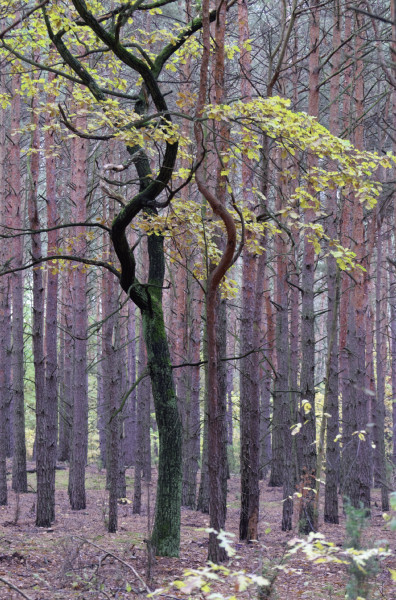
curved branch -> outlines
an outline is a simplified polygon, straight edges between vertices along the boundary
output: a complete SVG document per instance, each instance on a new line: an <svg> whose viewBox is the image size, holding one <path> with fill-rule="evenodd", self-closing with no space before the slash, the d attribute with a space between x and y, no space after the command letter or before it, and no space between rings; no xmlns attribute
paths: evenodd
<svg viewBox="0 0 396 600"><path fill-rule="evenodd" d="M74 133L79 137L84 139L104 141L107 141L114 138L115 136L114 134L104 135L88 134L78 131L68 120L64 111L59 103L59 109L62 118L60 120L65 126L68 129Z"/></svg>
<svg viewBox="0 0 396 600"><path fill-rule="evenodd" d="M41 70L47 71L63 77L77 84L84 85L84 83L82 80L72 76L59 70L49 66L45 65L34 60L26 57L11 47L1 39L1 46L5 48L9 52L22 61Z"/></svg>
<svg viewBox="0 0 396 600"><path fill-rule="evenodd" d="M0 277L9 274L29 269L38 265L44 262L47 262L61 260L66 260L104 268L108 270L112 273L120 280L120 273L113 266L106 262L97 260L84 258L76 256L68 255L53 255L40 258L20 267L17 267L0 271Z"/></svg>
<svg viewBox="0 0 396 600"><path fill-rule="evenodd" d="M0 234L0 238L7 239L20 236L26 235L30 235L40 233L45 233L57 230L75 227L97 227L104 230L110 234L111 229L101 223L91 222L74 222L72 223L62 224L48 228L44 228L35 230L29 229L24 229L14 228L10 226L3 224L0 227L0 229L5 229L10 231L17 232L9 235Z"/></svg>
<svg viewBox="0 0 396 600"><path fill-rule="evenodd" d="M45 8L45 7L42 8L44 19L48 33L50 39L56 47L59 53L64 60L80 78L79 83L88 87L95 98L99 101L105 101L105 95L100 88L93 77L85 68L81 63L69 50L63 41L59 32L55 35Z"/></svg>
<svg viewBox="0 0 396 600"><path fill-rule="evenodd" d="M166 45L156 58L154 62L154 67L153 71L156 77L158 77L166 61L184 44L186 40L203 27L203 18L200 16L194 19L186 26L184 30L179 33L175 40ZM209 21L210 23L215 21L217 17L217 12L214 8L209 14ZM227 5L227 11L236 4L237 0L231 0Z"/></svg>

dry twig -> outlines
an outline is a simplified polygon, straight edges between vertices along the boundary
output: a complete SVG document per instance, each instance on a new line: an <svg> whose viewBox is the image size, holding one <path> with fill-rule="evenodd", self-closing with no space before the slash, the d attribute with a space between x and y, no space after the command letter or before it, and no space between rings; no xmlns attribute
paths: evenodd
<svg viewBox="0 0 396 600"><path fill-rule="evenodd" d="M119 557L108 550L101 547L85 538L78 536L72 536L81 540L85 543L89 544L105 553L113 558L118 561L132 571L137 578L142 584L147 592L148 593L152 592L145 582L133 566L128 563Z"/></svg>
<svg viewBox="0 0 396 600"><path fill-rule="evenodd" d="M28 600L33 600L28 596L19 588L14 584L10 582L2 577L0 577L0 581L1 581L10 588L17 592L18 593L24 598Z"/></svg>

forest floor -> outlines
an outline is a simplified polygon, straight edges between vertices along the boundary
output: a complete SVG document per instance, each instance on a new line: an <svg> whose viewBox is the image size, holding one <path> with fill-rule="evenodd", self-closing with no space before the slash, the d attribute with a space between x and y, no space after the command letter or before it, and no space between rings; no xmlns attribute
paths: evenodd
<svg viewBox="0 0 396 600"><path fill-rule="evenodd" d="M5 585L1 578L10 582L32 600L98 599L102 598L125 599L145 598L146 589L164 588L158 598L189 598L170 583L182 577L185 570L206 567L208 516L188 509L182 509L181 558L156 558L149 569L145 540L154 509L155 473L153 469L153 483L144 487L141 516L132 514L132 504L119 505L119 531L111 535L106 531L107 495L105 489L105 472L91 465L87 470L87 507L85 511L74 512L70 510L67 492L67 470L57 471L56 520L52 528L44 529L35 527L35 474L29 474L30 493L17 496L10 490L8 507L0 507L0 600L18 600L24 596ZM233 572L244 569L249 573L262 574L273 581L270 596L263 591L260 599L283 600L333 600L344 598L349 568L344 564L324 562L315 565L301 551L285 559L291 540L298 537L296 523L292 532L281 532L282 488L268 488L266 481L261 483L260 541L249 545L238 542L240 492L238 478L234 476L229 480L227 531L234 534L236 554L226 566ZM374 567L370 580L370 599L396 600L396 582L391 579L389 569L396 569L396 533L385 526L381 511L379 494L375 490L371 522L364 533L365 547L372 547L381 540L387 540L390 554ZM235 577L220 573L220 579L213 582L211 592L199 592L196 588L189 597L206 599L212 592L221 592L226 599L234 594L238 598L258 598L257 587L251 587L249 591L243 593ZM341 525L320 524L320 531L327 541L333 542L340 558L345 560L343 545L345 538L345 517L341 516ZM133 498L133 470L127 472L128 498Z"/></svg>

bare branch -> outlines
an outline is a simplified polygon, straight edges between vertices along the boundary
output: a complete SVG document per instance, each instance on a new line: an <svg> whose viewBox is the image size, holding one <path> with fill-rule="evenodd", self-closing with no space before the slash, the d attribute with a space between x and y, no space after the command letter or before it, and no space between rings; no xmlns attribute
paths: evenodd
<svg viewBox="0 0 396 600"><path fill-rule="evenodd" d="M61 121L68 129L74 133L79 137L85 139L105 141L109 140L115 137L114 134L104 135L87 134L79 131L71 124L68 120L64 111L61 105L59 105L59 110L62 116Z"/></svg>
<svg viewBox="0 0 396 600"><path fill-rule="evenodd" d="M147 593L151 593L150 589L142 578L139 574L134 568L134 567L119 557L108 550L101 547L87 539L76 535L72 537L79 539L88 544L94 547L112 557L131 570L144 587Z"/></svg>
<svg viewBox="0 0 396 600"><path fill-rule="evenodd" d="M350 7L350 11L351 10L355 12L369 17L387 24L394 25L396 24L392 21L378 15L374 15L373 13L365 11L359 8L355 7Z"/></svg>
<svg viewBox="0 0 396 600"><path fill-rule="evenodd" d="M27 600L32 600L31 597L26 595L23 591L14 584L10 582L2 577L0 577L0 581L1 581L9 587L18 593L24 598Z"/></svg>
<svg viewBox="0 0 396 600"><path fill-rule="evenodd" d="M20 267L17 267L0 271L0 276L1 276L29 269L38 265L44 262L47 262L60 260L64 260L81 263L83 264L101 267L106 269L113 273L119 280L120 274L113 266L106 262L92 259L88 259L76 256L66 255L53 255L51 256L42 257L38 260L35 260L27 264Z"/></svg>
<svg viewBox="0 0 396 600"><path fill-rule="evenodd" d="M29 229L21 229L15 228L5 225L1 225L1 229L5 229L14 233L8 235L0 234L0 238L7 239L20 236L26 235L30 235L42 233L46 233L52 231L69 228L76 227L97 227L104 230L109 233L111 232L110 228L99 222L73 222L71 223L62 224L48 228L44 228L35 230Z"/></svg>

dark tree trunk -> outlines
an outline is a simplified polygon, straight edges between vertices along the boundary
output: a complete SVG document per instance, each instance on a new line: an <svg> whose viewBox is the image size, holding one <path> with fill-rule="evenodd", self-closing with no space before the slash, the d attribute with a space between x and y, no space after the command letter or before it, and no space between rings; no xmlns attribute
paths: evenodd
<svg viewBox="0 0 396 600"><path fill-rule="evenodd" d="M259 450L259 387L258 383L259 371L255 344L257 338L254 334L254 328L260 325L255 321L256 259L252 253L246 250L243 261L242 284L242 304L240 320L241 325L240 336L240 349L241 355L250 354L241 360L240 383L240 427L241 445L240 450L241 472L241 507L239 529L239 536L241 540L248 540L257 539L258 534L259 500L258 486L259 476L258 468Z"/></svg>
<svg viewBox="0 0 396 600"><path fill-rule="evenodd" d="M58 420L58 350L57 346L58 320L58 270L55 264L49 263L47 274L46 312L45 319L45 346L46 350L45 373L45 396L47 418L46 448L48 467L46 476L47 482L47 491L48 501L51 506L52 521L55 517L55 471L57 455ZM53 135L48 130L45 134L45 147L47 155L46 162L46 172L47 228L55 227L58 223L58 214L56 196L56 158L51 155L54 142ZM56 254L58 243L58 232L56 230L48 232L48 253ZM55 76L51 74L49 81L53 80ZM49 101L54 100L50 96Z"/></svg>
<svg viewBox="0 0 396 600"><path fill-rule="evenodd" d="M261 431L261 474L263 479L270 471L272 460L272 447L271 430L272 426L271 403L271 395L272 379L274 374L270 365L274 363L274 339L275 335L274 328L274 322L269 287L268 269L266 267L265 302L265 307L264 311L265 317L265 336L264 341L265 347L262 364L263 374L261 381L261 417L260 421Z"/></svg>
<svg viewBox="0 0 396 600"><path fill-rule="evenodd" d="M331 349L331 354L328 358L328 370L327 413L331 415L327 419L326 456L326 472L324 522L338 524L339 520L338 509L338 496L337 491L339 483L340 458L339 441L338 435L340 430L339 423L340 414L339 409L339 379L338 372L339 352L340 346L337 326L332 344L332 348L328 347L328 353ZM339 8L336 4L334 10L333 49L336 51L332 69L332 77L330 85L330 130L333 135L339 135L339 109L340 105L338 99L340 79L339 69L340 63L340 53L337 51L341 40L341 28ZM333 315L338 305L337 286L340 287L340 280L337 276L337 268L336 259L329 254L327 261L327 300L328 304L327 323L327 333L328 345L330 344L334 317L339 322L339 315ZM330 192L328 196L328 211L331 215L327 222L327 233L330 238L336 238L338 234L338 212L336 192Z"/></svg>
<svg viewBox="0 0 396 600"><path fill-rule="evenodd" d="M180 536L181 474L181 424L174 387L170 356L165 330L162 306L162 289L164 274L163 241L159 236L149 236L148 243L148 251L150 259L149 284L152 284L151 299L151 310L142 311L143 330L147 353L147 365L150 374L159 435L159 456L157 494L154 526L151 541L158 554L162 556L177 556L179 552Z"/></svg>
<svg viewBox="0 0 396 600"><path fill-rule="evenodd" d="M282 518L282 531L290 530L292 526L294 482L294 474L292 456L291 413L291 402L292 396L290 392L289 377L289 331L287 273L287 245L282 236L278 235L276 240L277 262L276 297L276 355L277 373L274 385L273 401L276 408L279 429L278 433L280 445L283 493ZM277 198L277 208L280 207L281 197Z"/></svg>
<svg viewBox="0 0 396 600"><path fill-rule="evenodd" d="M109 485L109 513L108 528L109 534L118 530L118 501L119 494L120 444L120 414L118 413L120 396L119 376L120 374L117 368L117 350L112 343L113 334L110 339L109 348L105 349L110 353L107 357L108 365L109 388L108 409L108 428L107 426L108 438L107 466Z"/></svg>
<svg viewBox="0 0 396 600"><path fill-rule="evenodd" d="M62 396L59 408L59 452L58 459L61 461L70 461L73 412L72 377L73 349L72 327L71 298L71 279L72 275L71 271L68 267L64 273L64 277L61 294L61 300L63 308L61 316L61 321L63 333L63 352L62 389Z"/></svg>
<svg viewBox="0 0 396 600"><path fill-rule="evenodd" d="M332 347L327 350L332 353L328 358L329 363L327 401L326 413L330 415L327 419L326 458L326 474L324 520L330 523L338 524L339 520L338 511L338 496L337 491L339 480L340 454L339 449L339 405L338 398L339 394L338 377L338 356L339 352L338 331L333 332L335 336L332 342ZM337 297L337 267L335 258L330 255L327 259L328 314L327 312L327 330L328 344L330 344L330 338L333 326L334 312L337 308L336 295ZM333 238L333 232L328 231L329 236ZM335 215L332 221L335 221Z"/></svg>
<svg viewBox="0 0 396 600"><path fill-rule="evenodd" d="M45 392L44 330L44 287L41 269L34 269L33 274L33 323L32 330L35 383L36 407L36 457L37 491L36 526L49 527L54 519L54 507L48 492L49 466L49 457L47 453L47 438L49 431L47 416L47 404ZM29 171L30 177L28 208L30 227L33 231L40 228L37 203L37 184L39 176L39 138L38 119L33 117L35 129L32 135L32 145L33 153L30 159ZM32 239L32 256L34 260L41 260L41 234L33 234Z"/></svg>
<svg viewBox="0 0 396 600"><path fill-rule="evenodd" d="M262 369L260 401L260 478L264 480L269 471L271 460L271 430L270 426L271 418L271 408L270 404L271 394L271 372L266 366Z"/></svg>
<svg viewBox="0 0 396 600"><path fill-rule="evenodd" d="M348 323L348 332L347 347L349 351L348 360L351 402L350 419L352 429L350 442L349 461L349 480L345 481L346 492L353 506L357 508L362 504L365 508L370 509L370 495L371 473L370 448L367 442L367 424L369 419L368 408L368 396L365 391L365 372L366 320L368 303L364 275L360 270L356 275L354 288L351 295L351 299ZM356 35L355 50L357 56L355 78L355 88L356 117L359 124L355 130L355 146L361 151L364 147L364 136L362 120L364 113L364 91L363 64L361 58L362 40ZM353 223L352 238L356 245L355 249L357 262L367 267L363 207L356 194L353 198ZM356 16L357 25L360 26L360 16Z"/></svg>

